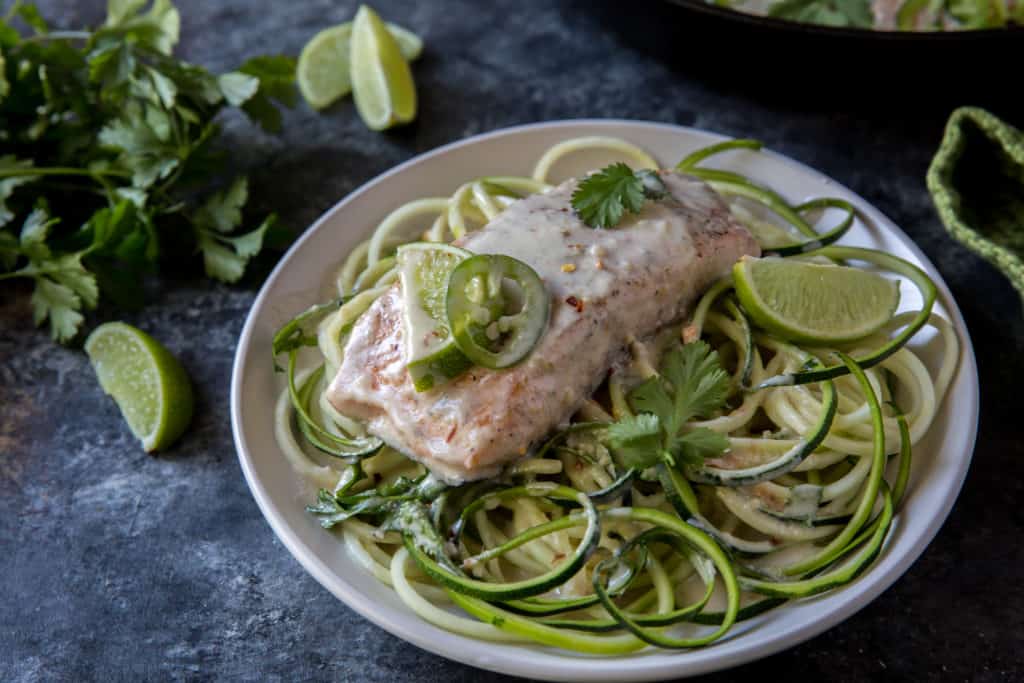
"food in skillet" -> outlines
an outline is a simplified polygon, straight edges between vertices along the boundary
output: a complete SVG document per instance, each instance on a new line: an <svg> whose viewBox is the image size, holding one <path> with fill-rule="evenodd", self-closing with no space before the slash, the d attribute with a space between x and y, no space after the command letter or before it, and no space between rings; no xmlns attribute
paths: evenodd
<svg viewBox="0 0 1024 683"><path fill-rule="evenodd" d="M955 31L1005 27L1015 24L1024 24L1024 4L1019 0L723 0L712 3L749 14L772 17L832 27L857 28L885 31Z"/></svg>

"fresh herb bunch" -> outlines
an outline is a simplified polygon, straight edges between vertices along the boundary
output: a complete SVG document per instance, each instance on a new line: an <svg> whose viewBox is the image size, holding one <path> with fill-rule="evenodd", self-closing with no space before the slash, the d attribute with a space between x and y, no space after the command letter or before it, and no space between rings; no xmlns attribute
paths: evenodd
<svg viewBox="0 0 1024 683"><path fill-rule="evenodd" d="M572 194L571 203L574 209L584 223L591 227L601 229L615 227L622 219L625 212L639 213L646 199L659 199L665 194L665 187L657 173L647 169L634 172L627 164L620 162L608 166L584 178Z"/></svg>
<svg viewBox="0 0 1024 683"><path fill-rule="evenodd" d="M242 210L249 195L244 176L211 193L210 184L221 177L224 156L215 146L219 131L215 116L226 107L239 108L269 132L280 130L281 114L275 104L294 105L294 60L280 55L250 58L235 71L219 75L171 56L179 37L180 14L169 0L109 0L105 24L91 31L51 31L34 5L15 2L0 23L0 279L33 278L32 303L36 325L48 320L52 336L63 342L75 336L83 321L82 309L94 309L101 295L127 308L141 303L140 278L163 262L177 261L190 254L201 253L207 276L230 283L240 279L249 260L262 249L275 220L271 214L254 229L244 230ZM32 35L23 36L13 25L19 18Z"/></svg>
<svg viewBox="0 0 1024 683"><path fill-rule="evenodd" d="M682 432L683 426L693 418L706 418L726 404L730 378L722 368L716 352L702 340L684 345L678 345L666 353L658 375L650 377L631 391L627 399L638 415L624 418L608 427L607 440L628 467L645 469L661 462L674 466L678 464L699 465L708 457L718 456L728 449L729 441L725 436L704 427Z"/></svg>

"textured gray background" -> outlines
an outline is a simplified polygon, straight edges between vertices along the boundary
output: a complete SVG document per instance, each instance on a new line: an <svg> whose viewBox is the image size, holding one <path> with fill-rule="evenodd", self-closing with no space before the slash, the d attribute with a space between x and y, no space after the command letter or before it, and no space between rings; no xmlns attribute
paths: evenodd
<svg viewBox="0 0 1024 683"><path fill-rule="evenodd" d="M830 174L873 202L907 231L939 266L961 304L977 346L984 412L974 464L953 515L921 559L885 594L850 620L798 648L708 679L764 681L787 675L800 680L1022 680L1023 593L1020 581L1024 456L1016 391L1023 371L1024 330L1019 299L995 271L945 237L924 189L923 175L951 106L978 101L1024 125L1020 102L978 85L980 75L1012 68L1012 62L980 61L967 78L936 70L937 51L916 53L913 61L851 43L804 42L797 36L760 40L644 3L377 2L381 12L424 35L428 51L414 69L422 98L419 120L406 129L383 135L366 131L348 101L319 116L303 105L288 113L281 137L266 136L239 118L224 121L237 163L253 172L257 206L278 211L286 224L301 230L345 193L398 162L452 140L512 124L583 116L636 118L681 123L735 136L757 136L773 148ZM417 650L361 619L316 584L275 539L246 489L233 449L228 417L228 386L233 349L260 277L238 287L213 286L188 276L169 274L154 284L147 308L126 318L160 337L180 357L196 382L197 419L177 448L156 458L145 455L129 435L113 403L102 395L81 350L56 346L31 324L27 287L5 283L0 290L0 681L188 679L415 681L479 680L485 674ZM295 54L317 29L352 17L353 1L180 0L183 17L181 55L217 70L229 69L247 56L273 51ZM44 13L66 28L95 23L103 16L101 0L42 1ZM918 76L931 73L938 81L915 88Z"/></svg>

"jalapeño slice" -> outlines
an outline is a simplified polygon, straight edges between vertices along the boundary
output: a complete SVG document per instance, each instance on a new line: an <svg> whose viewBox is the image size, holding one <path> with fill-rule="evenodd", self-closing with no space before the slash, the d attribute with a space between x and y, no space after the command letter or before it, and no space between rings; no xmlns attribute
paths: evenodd
<svg viewBox="0 0 1024 683"><path fill-rule="evenodd" d="M448 280L446 295L447 322L459 349L476 364L491 369L507 368L523 360L538 342L546 327L549 314L549 297L543 282L530 266L509 256L483 254L468 258L455 267Z"/></svg>

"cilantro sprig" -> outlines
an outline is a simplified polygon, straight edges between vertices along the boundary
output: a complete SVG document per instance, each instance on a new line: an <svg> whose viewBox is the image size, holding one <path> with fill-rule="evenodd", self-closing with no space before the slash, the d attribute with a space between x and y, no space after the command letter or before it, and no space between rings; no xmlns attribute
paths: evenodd
<svg viewBox="0 0 1024 683"><path fill-rule="evenodd" d="M179 37L180 15L170 0L109 0L105 24L90 31L52 31L33 4L16 1L0 19L0 172L0 280L20 278L33 280L32 306L37 325L48 320L52 337L65 342L77 333L84 319L82 311L96 307L101 295L124 307L140 304L140 278L163 264L176 264L198 252L209 277L228 282L238 281L252 257L277 238L273 215L249 226L243 211L249 195L247 180L239 177L216 191L210 185L223 176L225 156L217 147L219 112L238 107L268 132L281 129L279 105L291 106L295 102L294 59L282 56L255 57L234 71L218 75L171 55Z"/></svg>
<svg viewBox="0 0 1024 683"><path fill-rule="evenodd" d="M622 219L626 211L639 214L646 199L659 199L665 192L664 186L656 172L648 170L634 171L625 163L619 162L610 165L584 178L578 185L571 197L571 204L578 215L588 226L601 229L615 227Z"/></svg>
<svg viewBox="0 0 1024 683"><path fill-rule="evenodd" d="M702 340L688 344L676 346L665 354L659 374L649 378L629 392L628 400L637 414L620 420L607 428L606 439L628 468L645 469L661 462L674 466L678 464L700 465L706 458L718 456L728 448L729 442L725 436L703 427L684 432L680 431L691 419L708 417L726 403L730 379L722 368L716 352Z"/></svg>

